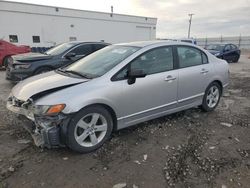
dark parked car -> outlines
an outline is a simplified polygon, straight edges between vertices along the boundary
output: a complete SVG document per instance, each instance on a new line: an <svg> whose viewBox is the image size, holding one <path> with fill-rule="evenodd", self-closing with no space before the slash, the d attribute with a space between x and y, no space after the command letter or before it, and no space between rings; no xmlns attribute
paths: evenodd
<svg viewBox="0 0 250 188"><path fill-rule="evenodd" d="M239 48L236 45L232 44L224 43L226 44L221 43L219 44L211 44L206 47L207 50L214 55L219 58L226 60L228 62L238 62L238 61L240 57L241 52Z"/></svg>
<svg viewBox="0 0 250 188"><path fill-rule="evenodd" d="M6 70L6 79L13 81L20 81L28 77L46 72L56 69L60 67L65 66L74 62L110 44L99 42L67 42L69 43L64 43L54 47L43 53L29 53L21 55L12 56L12 58Z"/></svg>

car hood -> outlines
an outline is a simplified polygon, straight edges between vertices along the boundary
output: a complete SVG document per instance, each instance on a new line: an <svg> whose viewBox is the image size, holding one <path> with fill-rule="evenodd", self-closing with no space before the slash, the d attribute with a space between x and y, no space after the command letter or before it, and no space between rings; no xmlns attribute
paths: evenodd
<svg viewBox="0 0 250 188"><path fill-rule="evenodd" d="M41 60L45 60L53 58L53 56L39 53L24 53L26 54L21 54L12 56L13 60L21 62L24 62L29 61L29 62Z"/></svg>
<svg viewBox="0 0 250 188"><path fill-rule="evenodd" d="M26 101L30 98L34 96L38 96L40 94L44 93L48 94L59 90L68 87L88 81L88 79L76 78L66 76L59 74L54 71L50 72L31 77L22 81L15 86L12 90L12 91L11 95L22 101Z"/></svg>
<svg viewBox="0 0 250 188"><path fill-rule="evenodd" d="M211 54L215 55L216 54L221 52L217 50L216 50L208 50Z"/></svg>

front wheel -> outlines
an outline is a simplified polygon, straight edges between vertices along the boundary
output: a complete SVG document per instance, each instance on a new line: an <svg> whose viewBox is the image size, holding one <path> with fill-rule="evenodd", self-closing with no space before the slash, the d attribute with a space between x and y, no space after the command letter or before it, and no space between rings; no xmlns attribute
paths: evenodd
<svg viewBox="0 0 250 188"><path fill-rule="evenodd" d="M210 84L207 88L205 92L205 94L203 98L203 102L201 106L202 109L207 112L209 111L213 111L217 106L219 102L222 92L222 90L221 86L216 82L214 82Z"/></svg>
<svg viewBox="0 0 250 188"><path fill-rule="evenodd" d="M84 109L80 111L72 118L70 123L68 127L67 142L68 147L75 151L82 153L86 153L91 152L97 149L102 146L105 141L109 138L112 132L113 128L113 122L112 117L110 114L104 107L98 105L96 106L91 106Z"/></svg>

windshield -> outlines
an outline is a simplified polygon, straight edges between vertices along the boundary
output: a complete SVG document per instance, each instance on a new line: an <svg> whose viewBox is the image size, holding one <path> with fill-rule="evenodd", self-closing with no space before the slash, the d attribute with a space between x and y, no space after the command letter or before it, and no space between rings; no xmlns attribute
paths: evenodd
<svg viewBox="0 0 250 188"><path fill-rule="evenodd" d="M64 43L59 45L58 45L52 48L45 52L45 54L52 55L58 55L64 52L69 49L75 45L74 43Z"/></svg>
<svg viewBox="0 0 250 188"><path fill-rule="evenodd" d="M72 71L77 72L83 75L87 75L93 77L97 77L101 76L110 70L129 56L141 48L129 46L112 45L114 46L109 46L102 49L80 60L73 64L68 66L65 70L68 71Z"/></svg>
<svg viewBox="0 0 250 188"><path fill-rule="evenodd" d="M207 48L207 50L211 50L222 51L224 47L224 45L216 44L211 44L213 45L208 45Z"/></svg>

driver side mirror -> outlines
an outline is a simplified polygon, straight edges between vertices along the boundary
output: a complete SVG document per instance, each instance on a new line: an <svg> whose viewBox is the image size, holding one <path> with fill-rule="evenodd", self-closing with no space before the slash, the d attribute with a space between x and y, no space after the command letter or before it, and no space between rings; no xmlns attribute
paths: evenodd
<svg viewBox="0 0 250 188"><path fill-rule="evenodd" d="M129 71L127 76L128 78L128 80L127 81L129 85L134 84L136 80L136 78L142 78L146 76L146 72L145 74L144 71L140 69L134 69L136 70L131 70Z"/></svg>
<svg viewBox="0 0 250 188"><path fill-rule="evenodd" d="M66 60L67 59L70 59L76 56L76 54L71 52L69 52L69 53L65 55Z"/></svg>

